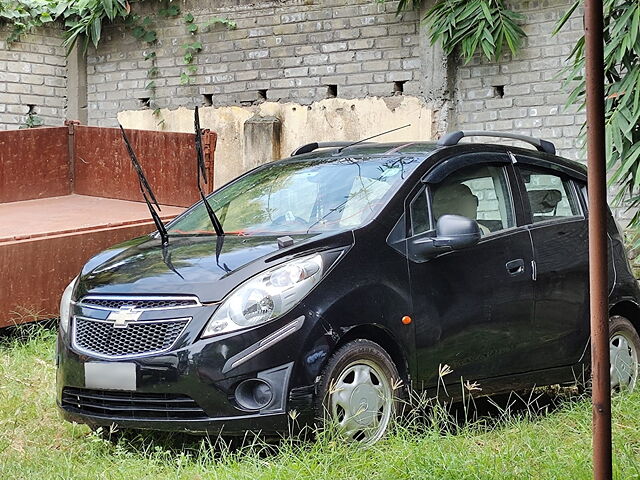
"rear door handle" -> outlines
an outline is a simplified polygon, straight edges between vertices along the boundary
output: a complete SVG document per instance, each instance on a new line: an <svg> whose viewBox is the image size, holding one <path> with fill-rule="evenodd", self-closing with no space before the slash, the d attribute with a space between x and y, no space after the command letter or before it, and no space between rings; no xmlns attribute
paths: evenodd
<svg viewBox="0 0 640 480"><path fill-rule="evenodd" d="M507 262L505 266L510 275L516 275L520 274L524 272L524 260L522 259L518 259Z"/></svg>

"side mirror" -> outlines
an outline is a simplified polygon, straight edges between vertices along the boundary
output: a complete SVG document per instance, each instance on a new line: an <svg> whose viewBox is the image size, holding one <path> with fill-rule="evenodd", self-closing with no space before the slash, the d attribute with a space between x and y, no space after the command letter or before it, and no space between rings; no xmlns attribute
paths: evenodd
<svg viewBox="0 0 640 480"><path fill-rule="evenodd" d="M423 260L445 251L462 249L477 244L481 237L481 232L478 223L474 220L463 216L455 215L444 215L438 219L436 227L436 236L416 239L411 241L412 256Z"/></svg>

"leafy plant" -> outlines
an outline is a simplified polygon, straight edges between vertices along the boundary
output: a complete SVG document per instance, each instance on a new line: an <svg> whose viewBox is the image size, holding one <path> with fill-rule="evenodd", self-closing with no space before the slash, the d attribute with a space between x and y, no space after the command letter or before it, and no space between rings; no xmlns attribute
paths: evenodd
<svg viewBox="0 0 640 480"><path fill-rule="evenodd" d="M208 27L213 25L220 24L231 30L236 29L238 24L234 21L226 18L220 17L212 17L204 23L203 27Z"/></svg>
<svg viewBox="0 0 640 480"><path fill-rule="evenodd" d="M12 29L7 40L10 43L17 42L24 33L35 27L41 26L54 20L54 11L57 4L57 0L11 0L9 1L0 1L0 19L12 25Z"/></svg>
<svg viewBox="0 0 640 480"><path fill-rule="evenodd" d="M609 180L610 184L619 184L621 188L615 198L616 205L628 202L629 209L636 209L630 225L635 231L634 248L640 248L640 2L636 0L604 0L604 28L603 33L605 46L604 57L606 140L607 167L612 173ZM586 98L584 71L585 63L585 41L583 36L576 44L569 57L571 64L566 71L565 87L571 89L566 106L576 104L583 108ZM582 0L577 0L565 15L559 20L554 33L560 31L580 4Z"/></svg>
<svg viewBox="0 0 640 480"><path fill-rule="evenodd" d="M464 60L468 63L477 51L481 52L489 61L498 60L506 46L514 56L521 47L522 40L527 36L518 23L523 20L523 16L507 8L502 0L441 0L428 10L423 21L430 23L430 40L432 45L441 40L446 55L452 55L457 49ZM397 12L416 7L420 4L420 0L400 0Z"/></svg>
<svg viewBox="0 0 640 480"><path fill-rule="evenodd" d="M33 112L29 112L26 117L24 123L18 128L22 129L26 129L35 128L44 125L44 121L38 115Z"/></svg>
<svg viewBox="0 0 640 480"><path fill-rule="evenodd" d="M59 1L54 16L63 18L65 22L66 32L66 39L64 43L69 52L80 38L84 38L83 48L85 52L90 42L97 47L101 37L102 25L104 18L113 21L117 18L126 18L130 13L131 9L127 0L65 0Z"/></svg>

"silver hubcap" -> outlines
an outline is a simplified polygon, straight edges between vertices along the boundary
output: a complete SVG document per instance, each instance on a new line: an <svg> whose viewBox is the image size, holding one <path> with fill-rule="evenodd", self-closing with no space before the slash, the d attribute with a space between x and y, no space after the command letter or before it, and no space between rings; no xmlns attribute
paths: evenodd
<svg viewBox="0 0 640 480"><path fill-rule="evenodd" d="M342 434L350 441L356 441L368 444L374 443L383 436L390 421L393 407L393 396L390 382L375 363L364 360L351 363L344 369L330 388L330 395L329 404L331 416L338 425Z"/></svg>
<svg viewBox="0 0 640 480"><path fill-rule="evenodd" d="M625 389L632 390L635 386L638 376L638 353L631 339L622 331L613 335L610 340L610 376L612 389Z"/></svg>

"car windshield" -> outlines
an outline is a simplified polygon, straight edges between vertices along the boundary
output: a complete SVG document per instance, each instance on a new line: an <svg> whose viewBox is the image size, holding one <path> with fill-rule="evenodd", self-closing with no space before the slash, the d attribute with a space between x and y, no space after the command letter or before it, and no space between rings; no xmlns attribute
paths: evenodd
<svg viewBox="0 0 640 480"><path fill-rule="evenodd" d="M293 159L263 166L239 178L225 187L209 195L208 200L220 221L226 234L249 235L268 235L286 233L324 232L356 228L366 223L376 215L404 180L420 162L420 158L395 156L379 157L320 159ZM170 224L169 233L175 235L213 234L213 227L202 202Z"/></svg>

